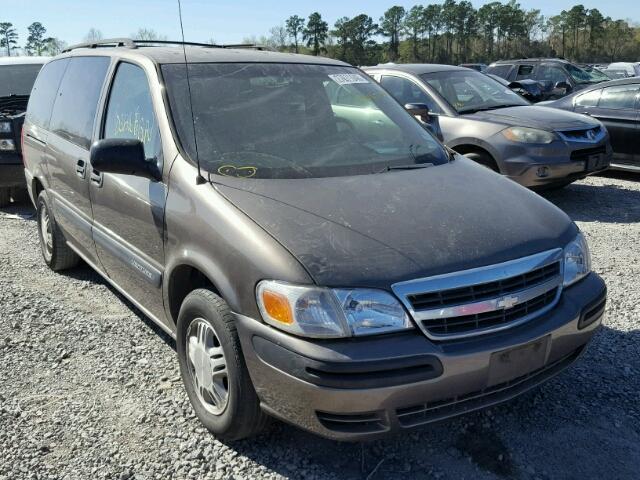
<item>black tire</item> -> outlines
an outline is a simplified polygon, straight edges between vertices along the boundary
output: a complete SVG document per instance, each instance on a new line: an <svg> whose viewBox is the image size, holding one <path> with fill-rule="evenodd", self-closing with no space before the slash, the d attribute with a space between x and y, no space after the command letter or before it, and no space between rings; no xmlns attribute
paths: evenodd
<svg viewBox="0 0 640 480"><path fill-rule="evenodd" d="M0 188L0 207L4 207L9 205L10 203L10 189L8 188Z"/></svg>
<svg viewBox="0 0 640 480"><path fill-rule="evenodd" d="M68 246L64 235L58 226L53 215L47 193L43 189L40 193L37 200L37 217L38 227L41 249L45 262L52 270L57 271L71 268L77 265L80 259L76 253ZM45 215L48 219L48 227L46 226Z"/></svg>
<svg viewBox="0 0 640 480"><path fill-rule="evenodd" d="M483 166L492 170L496 172L500 173L499 167L493 158L489 155L483 152L470 152L470 153L463 154L468 158Z"/></svg>
<svg viewBox="0 0 640 480"><path fill-rule="evenodd" d="M177 351L182 379L189 398L196 414L205 427L217 437L225 441L233 441L257 435L269 421L267 415L262 411L245 363L236 329L234 316L225 301L209 289L197 289L190 293L182 303L179 314L177 328ZM202 324L202 320L214 330L218 342L217 346L222 347L226 367L227 395L225 408L218 415L211 412L197 393L195 369L188 358L187 345L193 324Z"/></svg>
<svg viewBox="0 0 640 480"><path fill-rule="evenodd" d="M11 190L11 196L14 203L18 204L22 204L29 203L29 197L27 189L22 187L18 187Z"/></svg>

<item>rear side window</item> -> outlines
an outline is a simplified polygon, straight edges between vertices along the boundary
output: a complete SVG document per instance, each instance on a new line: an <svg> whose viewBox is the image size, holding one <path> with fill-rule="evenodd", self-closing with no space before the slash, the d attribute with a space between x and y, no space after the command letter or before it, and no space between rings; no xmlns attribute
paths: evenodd
<svg viewBox="0 0 640 480"><path fill-rule="evenodd" d="M603 89L596 89L591 91L587 92L576 97L575 104L576 106L589 107L593 107L597 106Z"/></svg>
<svg viewBox="0 0 640 480"><path fill-rule="evenodd" d="M128 63L121 63L118 67L111 89L105 121L103 138L128 138L140 140L144 146L146 157L151 158L156 157L160 148L160 142L159 131L153 107L152 99L146 74L141 67Z"/></svg>
<svg viewBox="0 0 640 480"><path fill-rule="evenodd" d="M507 65L499 64L501 65L497 65L491 66L486 69L486 73L488 73L493 74L506 79L507 78L512 67L512 65L506 64Z"/></svg>
<svg viewBox="0 0 640 480"><path fill-rule="evenodd" d="M110 57L77 57L71 59L59 89L51 120L50 130L73 143L84 148L88 149L90 145L98 101L110 61Z"/></svg>
<svg viewBox="0 0 640 480"><path fill-rule="evenodd" d="M635 108L636 98L639 88L638 84L627 85L604 88L598 107L602 108L617 109L631 109Z"/></svg>
<svg viewBox="0 0 640 480"><path fill-rule="evenodd" d="M68 58L50 62L43 67L36 80L29 100L26 119L33 124L43 128L48 128L53 106L60 83L69 62Z"/></svg>
<svg viewBox="0 0 640 480"><path fill-rule="evenodd" d="M539 67L538 72L537 78L540 80L550 82L554 85L559 82L568 82L568 77L564 70L558 67L552 66L544 65Z"/></svg>
<svg viewBox="0 0 640 480"><path fill-rule="evenodd" d="M516 77L517 80L522 79L527 79L531 77L534 69L534 65L519 65Z"/></svg>

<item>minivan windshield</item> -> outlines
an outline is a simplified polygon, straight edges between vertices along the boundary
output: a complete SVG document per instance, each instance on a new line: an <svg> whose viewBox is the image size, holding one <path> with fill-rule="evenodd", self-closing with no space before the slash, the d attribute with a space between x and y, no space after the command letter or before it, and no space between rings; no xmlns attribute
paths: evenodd
<svg viewBox="0 0 640 480"><path fill-rule="evenodd" d="M201 168L216 175L246 178L304 178L355 175L389 171L399 167L419 164L438 165L448 162L448 154L442 145L388 94L365 74L355 68L325 65L268 63L189 63L190 89L187 83L186 64L164 64L162 68L174 124L182 146L192 159L196 159L196 148Z"/></svg>
<svg viewBox="0 0 640 480"><path fill-rule="evenodd" d="M471 70L457 70L455 71L445 71L423 74L421 78L434 89L460 114L472 113L485 110L490 110L507 107L530 105L527 101L504 85L482 73Z"/></svg>
<svg viewBox="0 0 640 480"><path fill-rule="evenodd" d="M38 73L43 66L40 64L17 64L13 65L4 65L0 66L0 97L5 97L11 95L29 95Z"/></svg>

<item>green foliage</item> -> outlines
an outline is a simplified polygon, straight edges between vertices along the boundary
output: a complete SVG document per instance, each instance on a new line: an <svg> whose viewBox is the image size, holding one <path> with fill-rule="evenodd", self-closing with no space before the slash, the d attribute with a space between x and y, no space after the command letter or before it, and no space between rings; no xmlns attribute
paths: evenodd
<svg viewBox="0 0 640 480"><path fill-rule="evenodd" d="M299 53L299 39L302 34L304 30L305 24L305 20L297 15L293 15L287 19L285 25L286 31L293 41L294 51L295 53Z"/></svg>
<svg viewBox="0 0 640 480"><path fill-rule="evenodd" d="M325 45L327 41L329 28L327 22L324 21L319 12L314 12L309 16L306 27L303 30L303 39L306 43L307 47L311 48L313 55L317 56L326 51Z"/></svg>
<svg viewBox="0 0 640 480"><path fill-rule="evenodd" d="M10 56L13 49L17 47L17 43L18 35L12 23L8 22L0 22L0 47L6 50L7 56Z"/></svg>
<svg viewBox="0 0 640 480"><path fill-rule="evenodd" d="M40 22L33 22L28 28L29 36L28 34L27 42L25 49L28 55L42 55L47 49L49 45L53 40L51 37L45 37L46 29Z"/></svg>
<svg viewBox="0 0 640 480"><path fill-rule="evenodd" d="M525 10L516 0L489 2L476 9L469 0L445 0L440 4L416 5L407 11L402 6L391 6L380 19L378 27L368 15L362 14L352 18L344 17L337 20L330 35L326 27L317 41L312 33L317 22L326 26L319 13L312 14L303 30L303 37L312 54L324 53L357 65L364 65L384 61L457 63L468 62L489 62L498 59L537 56L562 56L580 62L600 62L616 60L637 61L640 56L640 29L622 20L614 20L605 16L597 9L589 9L579 4L555 16L544 17L538 9ZM301 17L294 16L287 19L287 29L292 39L294 28L288 23ZM385 39L383 43L377 43L378 34Z"/></svg>

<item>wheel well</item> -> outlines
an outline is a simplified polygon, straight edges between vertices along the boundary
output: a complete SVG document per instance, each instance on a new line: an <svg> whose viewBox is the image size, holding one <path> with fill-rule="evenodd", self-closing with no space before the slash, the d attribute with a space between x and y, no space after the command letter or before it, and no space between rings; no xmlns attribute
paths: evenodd
<svg viewBox="0 0 640 480"><path fill-rule="evenodd" d="M475 153L483 155L487 157L487 160L490 160L495 167L496 171L499 171L499 168L493 156L485 149L479 146L475 145L460 145L451 148L461 155L466 155L471 153Z"/></svg>
<svg viewBox="0 0 640 480"><path fill-rule="evenodd" d="M41 182L38 178L34 178L33 181L32 189L34 198L37 204L37 199L39 195L39 194L44 188Z"/></svg>
<svg viewBox="0 0 640 480"><path fill-rule="evenodd" d="M168 284L168 292L169 310L173 321L177 324L178 315L182 304L187 295L196 289L206 287L212 290L218 295L220 294L216 287L206 275L195 267L188 265L181 265L173 269Z"/></svg>

